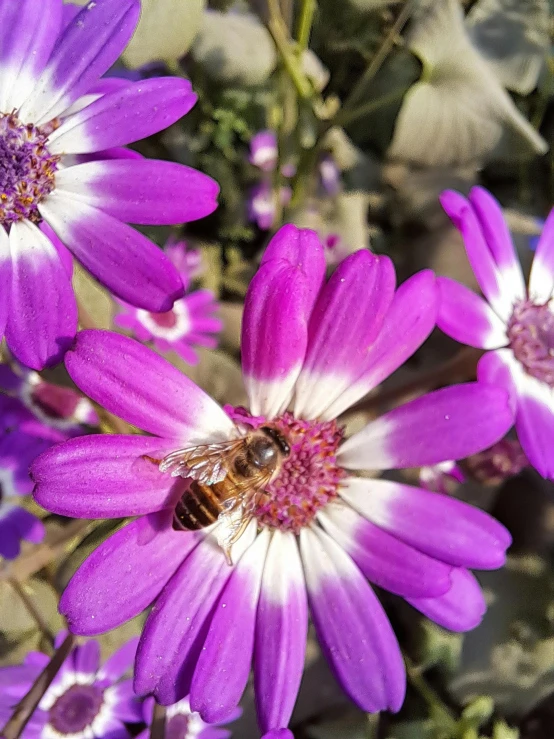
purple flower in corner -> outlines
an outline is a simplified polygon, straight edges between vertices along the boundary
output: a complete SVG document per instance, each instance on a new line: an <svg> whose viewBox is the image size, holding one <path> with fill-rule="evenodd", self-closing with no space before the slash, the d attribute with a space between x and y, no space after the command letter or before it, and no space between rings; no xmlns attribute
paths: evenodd
<svg viewBox="0 0 554 739"><path fill-rule="evenodd" d="M167 311L184 292L179 275L168 259L150 240L126 224L173 224L199 219L215 210L218 186L212 179L192 169L172 162L147 160L120 147L150 135L175 122L192 108L197 98L187 80L167 77L135 82L113 78L99 79L118 58L133 32L140 13L140 0L95 0L79 10L58 0L44 0L38 13L36 0L0 0L0 329L14 355L27 366L37 369L58 362L76 334L77 310L71 283L71 260L64 243L78 261L119 298L150 311Z"/></svg>
<svg viewBox="0 0 554 739"><path fill-rule="evenodd" d="M508 390L516 410L515 425L521 445L531 464L546 478L554 479L554 310L551 303L554 286L554 210L549 214L537 247L527 288L501 208L492 195L481 187L474 187L467 199L452 190L442 194L441 201L444 208L462 234L470 263L485 299L453 280L443 277L438 279L441 300L437 324L445 333L462 343L488 350L478 363L478 378Z"/></svg>
<svg viewBox="0 0 554 739"><path fill-rule="evenodd" d="M155 348L162 352L174 351L187 363L194 365L198 363L198 356L194 347L202 346L212 350L218 345L216 336L221 330L224 324L215 316L218 306L214 295L210 290L201 289L189 293L175 302L170 310L162 313L150 312L141 308L136 308L121 301L117 301L124 310L114 317L115 324L133 333L136 338L143 342L152 341ZM198 268L190 258L191 252L187 252L182 244L176 243L166 247L167 254L181 276L184 285L188 287L191 281L190 264Z"/></svg>
<svg viewBox="0 0 554 739"><path fill-rule="evenodd" d="M142 702L134 695L131 679L122 680L123 675L132 667L138 640L132 639L120 648L101 667L100 662L100 648L97 641L91 640L74 648L44 694L21 735L22 739L103 739L110 736L119 739L131 739L131 734L124 724L142 722ZM10 717L17 703L29 690L33 683L50 659L47 655L39 652L30 652L22 665L0 668L0 721L4 724ZM65 635L61 632L56 639L56 646L61 643Z"/></svg>
<svg viewBox="0 0 554 739"><path fill-rule="evenodd" d="M205 723L198 714L191 710L188 696L175 704L168 706L166 711L165 736L175 739L229 739L232 732L218 725ZM147 698L143 704L143 718L147 728L138 735L137 739L148 739L152 722L155 702L153 698ZM228 723L236 719L241 711L236 711L223 723Z"/></svg>
<svg viewBox="0 0 554 739"><path fill-rule="evenodd" d="M32 490L29 468L33 460L41 453L56 443L84 433L83 424L94 426L98 424L98 418L90 402L72 389L59 387L44 381L37 373L15 365L16 372L6 365L0 366L0 555L10 560L18 556L22 539L36 544L44 538L44 526L38 518L17 503L18 497L30 494Z"/></svg>
<svg viewBox="0 0 554 739"><path fill-rule="evenodd" d="M285 225L271 241L247 293L242 329L242 368L250 408L221 407L162 357L129 338L99 330L81 331L66 358L66 367L79 388L112 412L150 435L92 436L71 440L45 453L32 465L36 500L51 511L79 518L137 516L97 548L81 566L64 592L60 606L74 632L89 635L111 629L153 604L140 641L135 668L135 690L170 706L190 693L191 708L209 723L224 721L239 701L253 665L258 720L262 731L285 736L304 667L308 609L327 659L348 696L365 711L399 710L406 690L404 664L393 630L369 581L403 597L416 608L447 628L463 631L478 625L486 608L482 594L471 570L501 567L511 538L506 530L487 514L450 497L391 481L358 476L355 472L430 465L469 455L499 439L514 420L505 391L479 382L442 389L391 411L347 439L338 417L395 371L423 342L435 326L438 298L435 277L428 271L418 273L396 290L392 261L362 249L344 260L326 283L324 250L315 233ZM247 451L256 440L257 452L251 452L264 473L257 489L250 484L251 467L229 457L230 449ZM206 497L190 477L201 475L202 454L208 454L207 468L224 489L212 482L215 498ZM246 475L248 497L234 497L224 506L227 469L240 481Z"/></svg>

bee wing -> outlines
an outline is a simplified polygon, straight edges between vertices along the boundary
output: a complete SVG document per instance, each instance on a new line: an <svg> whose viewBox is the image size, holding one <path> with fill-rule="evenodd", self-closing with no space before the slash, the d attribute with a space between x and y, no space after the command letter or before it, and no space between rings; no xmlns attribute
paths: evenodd
<svg viewBox="0 0 554 739"><path fill-rule="evenodd" d="M174 477L192 478L203 484L210 485L220 482L228 475L227 459L231 453L244 444L244 439L236 439L225 442L198 446L185 449L177 450L166 456L160 463L159 468L162 473L169 472Z"/></svg>

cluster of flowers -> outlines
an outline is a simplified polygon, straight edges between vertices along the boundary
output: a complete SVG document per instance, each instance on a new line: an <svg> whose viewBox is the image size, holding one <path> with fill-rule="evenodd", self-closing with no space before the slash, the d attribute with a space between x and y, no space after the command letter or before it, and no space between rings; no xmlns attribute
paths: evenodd
<svg viewBox="0 0 554 739"><path fill-rule="evenodd" d="M130 37L139 14L139 0L95 0L80 10L49 0L38 15L35 0L0 0L0 232L2 313L7 343L18 361L35 370L61 359L77 388L102 407L143 431L145 435L78 435L44 451L31 465L35 500L50 512L80 518L135 517L90 554L62 595L60 607L73 633L89 636L114 628L151 606L135 658L134 692L170 706L188 698L191 710L212 725L230 720L246 687L252 663L259 725L268 737L286 737L304 666L309 611L324 653L346 693L365 711L398 710L404 700L406 675L400 648L385 612L369 582L402 597L417 610L449 629L463 631L478 625L486 607L473 570L501 567L511 535L486 513L443 494L366 475L370 471L432 466L472 455L500 440L514 423L528 460L545 476L553 476L554 317L549 302L554 286L554 215L547 220L527 290L499 206L487 192L475 187L468 200L455 193L445 193L442 203L464 236L470 261L488 303L457 284L422 270L397 288L392 261L362 249L341 262L327 281L324 249L314 232L284 225L270 242L246 296L242 329L242 367L249 408L222 407L160 355L129 337L97 329L78 332L68 250L121 300L139 310L122 314L118 322L166 350L187 308L179 265L123 221L139 224L182 223L213 211L218 186L205 175L175 163L148 161L120 148L177 120L196 102L188 82L179 78L99 81ZM281 440L282 462L241 514L240 537L233 516L212 517L214 525L189 532L175 525L176 513L190 484L191 467L170 475L157 461L200 446L215 454L258 430L268 429ZM477 382L444 388L395 408L348 438L337 418L399 368L422 344L437 324L454 338L489 351L479 361ZM119 654L98 671L97 648L89 641L42 700L35 732L49 722L51 733L96 736L91 724L70 726L64 707L68 690L78 694L83 715L97 722L103 736L126 735L121 725L137 716L129 682L107 687L123 674ZM45 657L30 654L18 696ZM196 515L211 519L196 499ZM210 319L198 331L216 331Z"/></svg>

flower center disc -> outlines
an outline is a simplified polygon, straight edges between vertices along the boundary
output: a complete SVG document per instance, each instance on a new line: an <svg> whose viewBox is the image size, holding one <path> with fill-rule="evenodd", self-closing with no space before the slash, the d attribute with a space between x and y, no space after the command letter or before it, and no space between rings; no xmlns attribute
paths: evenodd
<svg viewBox="0 0 554 739"><path fill-rule="evenodd" d="M99 713L103 703L103 691L93 685L73 685L57 699L49 712L49 722L54 730L63 735L74 734L83 731L92 724Z"/></svg>
<svg viewBox="0 0 554 739"><path fill-rule="evenodd" d="M266 488L266 494L253 512L260 525L292 532L298 534L302 528L309 526L318 511L331 500L337 497L339 483L347 473L337 464L336 456L339 445L343 438L343 429L337 425L336 421L319 422L296 419L290 412L270 422L283 434L290 446L290 454L285 460L276 478Z"/></svg>
<svg viewBox="0 0 554 739"><path fill-rule="evenodd" d="M41 219L37 206L55 187L55 174L59 157L50 154L46 146L47 134L31 124L22 124L14 113L0 115L0 223L6 226L18 221L26 219L38 223Z"/></svg>
<svg viewBox="0 0 554 739"><path fill-rule="evenodd" d="M508 336L510 344L516 358L521 362L528 374L554 388L554 314L548 304L537 305L529 301L522 301L515 306L512 316L508 324Z"/></svg>

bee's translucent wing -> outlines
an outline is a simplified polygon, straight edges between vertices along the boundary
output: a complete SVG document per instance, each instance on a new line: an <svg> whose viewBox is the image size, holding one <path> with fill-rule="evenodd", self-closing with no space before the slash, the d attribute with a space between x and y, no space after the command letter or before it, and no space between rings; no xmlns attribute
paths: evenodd
<svg viewBox="0 0 554 739"><path fill-rule="evenodd" d="M192 478L203 484L210 485L220 482L228 475L227 459L235 451L245 443L243 439L236 439L225 442L203 445L185 449L177 450L168 455L159 463L160 472L170 472L173 477Z"/></svg>

